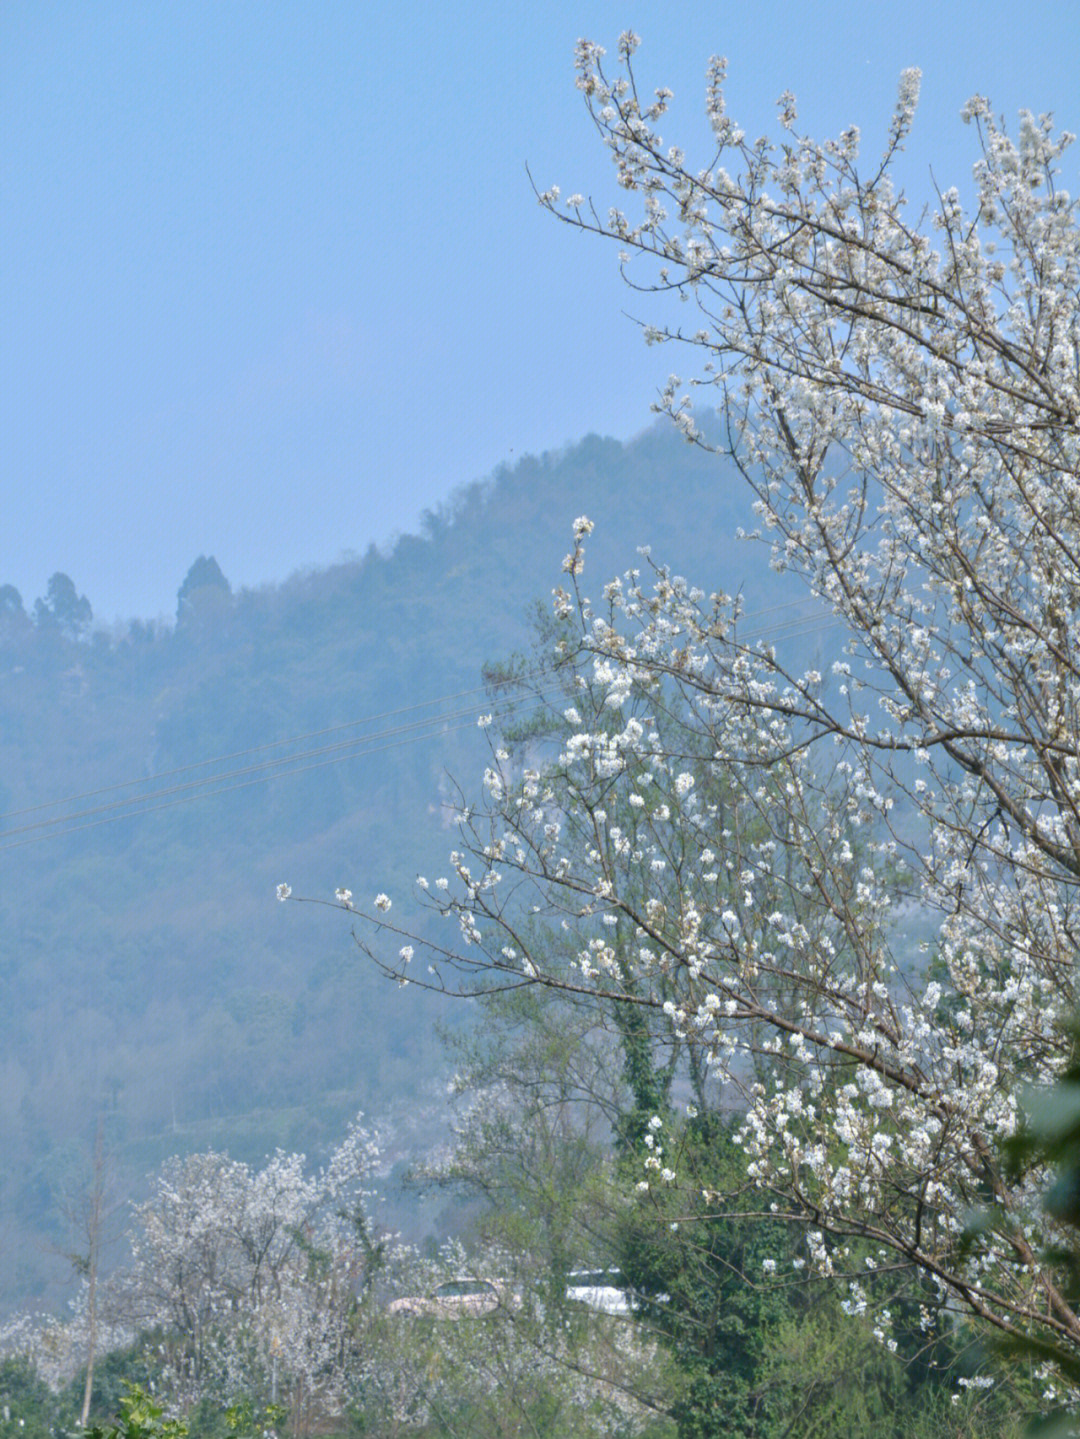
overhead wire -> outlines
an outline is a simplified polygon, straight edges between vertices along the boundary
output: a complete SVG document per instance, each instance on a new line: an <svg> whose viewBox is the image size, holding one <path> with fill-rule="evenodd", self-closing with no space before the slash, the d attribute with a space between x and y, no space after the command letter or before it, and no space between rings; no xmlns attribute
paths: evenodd
<svg viewBox="0 0 1080 1439"><path fill-rule="evenodd" d="M42 839L70 835L105 824L240 790L278 778L380 753L410 743L465 729L476 723L475 711L471 708L439 711L406 724L360 734L323 746L266 759L253 764L118 799L0 831L0 853L18 849ZM61 806L76 804L136 787L159 786L161 781L352 729L356 729L492 691L486 683L353 720L197 761L149 776L124 781L0 815L0 824ZM839 624L834 618L824 623L817 611L749 630L737 638L741 645L763 638L797 638L807 633L824 633ZM756 625L763 616L805 607L810 601L802 599L773 606L751 617ZM539 667L514 678L523 682L551 679L553 670ZM510 710L495 700L492 711L499 717ZM546 696L543 688L535 698L542 701Z"/></svg>
<svg viewBox="0 0 1080 1439"><path fill-rule="evenodd" d="M174 777L200 769L292 744L297 744L326 735L396 717L485 692L490 686L479 685L411 705L291 736L180 766L149 776L118 782L114 784L0 814L0 822L64 805L78 803L121 789ZM544 673L538 669L535 674Z"/></svg>
<svg viewBox="0 0 1080 1439"><path fill-rule="evenodd" d="M358 751L354 754L337 756L272 774L262 773L234 784L200 790L194 794L188 794L138 808L133 807L121 814L110 814L70 828L24 837L11 844L0 843L0 853L21 848L40 840L57 836L63 837L114 822L121 818L136 817L190 802L196 799L209 798L247 788L274 779L307 772L339 763L346 759L373 756L418 740L432 737L431 731L401 736L373 748ZM450 726L439 733L451 733L476 726L476 720L473 714L469 719ZM158 793L137 797L130 803L137 806L141 801L158 799ZM0 832L0 841L21 831Z"/></svg>
<svg viewBox="0 0 1080 1439"><path fill-rule="evenodd" d="M48 819L38 821L13 829L0 831L0 838L39 829L43 830L66 822L136 805L146 798L159 798L194 790L202 790L221 781L239 778L255 773L271 771L303 759L311 759L330 753L354 749L369 740L413 730L429 731L438 720L459 720L467 713L472 714L471 709L439 715L365 736L357 736L332 744L293 754L288 754L237 769L221 772L155 791L149 795L138 795ZM155 776L145 783L155 783L162 776Z"/></svg>
<svg viewBox="0 0 1080 1439"><path fill-rule="evenodd" d="M475 710L471 707L448 712L443 711L408 725L394 726L333 744L282 756L253 765L206 776L200 779L109 802L99 806L0 831L0 852L58 834L74 833L113 820L243 788L275 778L381 752L401 744L454 732L477 724ZM493 712L502 716L509 707L494 705ZM28 835L15 844L5 844L1 841ZM88 824L72 825L71 820L88 819ZM152 785L159 775L142 782ZM224 780L239 780L236 784L224 785ZM300 765L302 759L314 762ZM164 803L146 804L161 799ZM381 739L385 744L372 745Z"/></svg>
<svg viewBox="0 0 1080 1439"><path fill-rule="evenodd" d="M52 808L78 803L123 789L153 783L284 746L304 743L312 739L411 713L490 691L490 684L471 687L424 701L276 740L176 767L148 776L127 780L0 814L0 823ZM768 634L794 634L803 629L817 627L819 623L817 615L796 617L741 636L742 642L748 642ZM759 621L762 615L804 606L809 600L790 601L755 612L754 621ZM540 665L518 677L523 680L540 678L551 672Z"/></svg>

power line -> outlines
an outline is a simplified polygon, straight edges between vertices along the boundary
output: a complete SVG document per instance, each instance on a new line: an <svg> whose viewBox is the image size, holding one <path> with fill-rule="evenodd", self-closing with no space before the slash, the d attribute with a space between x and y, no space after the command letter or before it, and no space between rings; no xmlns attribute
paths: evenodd
<svg viewBox="0 0 1080 1439"><path fill-rule="evenodd" d="M384 752L421 739L433 737L437 731L428 730L417 734L407 734L370 749L358 749L354 753L338 755L277 773L262 773L235 784L212 788L204 788L193 794L187 794L155 804L146 804L141 808L131 808L120 814L112 814L64 829L36 833L10 844L0 844L0 853L25 847L42 839L63 837L114 822L123 818L133 818L204 798L209 798L243 789L281 777L302 773L340 763L348 759L366 757ZM476 726L475 716L470 714L470 718L448 728L450 733ZM130 803L133 807L142 801L157 799L157 795L151 794L134 798ZM15 830L0 834L0 840L23 832ZM213 784L213 777L206 783Z"/></svg>
<svg viewBox="0 0 1080 1439"><path fill-rule="evenodd" d="M410 705L250 747L205 759L147 776L123 781L19 809L0 813L0 823L59 806L79 803L126 788L155 783L273 749L306 742L312 739L392 718L488 692L490 688L487 684L471 687ZM746 643L765 636L788 635L795 637L802 630L825 630L835 627L835 622L821 627L818 615L795 616L790 620L753 630L741 636L739 642ZM801 599L766 608L752 616L756 622L762 615L804 606L812 601ZM516 678L525 681L542 678L554 672L548 668L538 667Z"/></svg>
<svg viewBox="0 0 1080 1439"><path fill-rule="evenodd" d="M57 806L78 803L118 790L156 782L272 749L300 743L326 735L396 717L482 693L489 688L485 685L480 685L411 705L270 742L184 765L150 776L118 782L112 785L0 814L0 823ZM546 671L540 669L524 678L541 677Z"/></svg>
<svg viewBox="0 0 1080 1439"><path fill-rule="evenodd" d="M103 823L200 798L228 792L270 779L372 754L418 739L432 738L444 732L454 732L476 724L476 713L470 708L439 713L406 725L400 725L324 746L195 780L6 830L0 832L0 841L32 833L34 839L22 839L19 844L0 844L0 852L56 834L68 834ZM510 705L495 705L494 712L501 717L509 712ZM72 820L90 819L90 824L72 825ZM225 785L220 782L232 779L240 780L237 784ZM162 804L148 805L152 800L166 800ZM386 741L372 748L372 741ZM299 765L302 760L319 762ZM332 753L334 759L320 759Z"/></svg>
<svg viewBox="0 0 1080 1439"><path fill-rule="evenodd" d="M135 817L199 799L232 792L279 777L303 773L347 760L373 755L444 732L454 733L476 722L473 707L449 711L442 710L419 719L300 752L265 759L257 763L168 786L0 831L0 853L21 848L38 840L73 834L124 818ZM0 823L140 786L158 786L163 779L178 778L202 769L403 716L491 691L489 685L480 685L373 715L198 761L147 777L125 781L0 815ZM739 645L761 638L796 638L807 633L823 633L838 626L835 619L823 625L818 614L802 614L742 634ZM554 670L540 667L515 677L511 684L552 679ZM806 606L807 599L785 602L760 613L777 613ZM497 718L509 714L514 706L492 704ZM546 703L545 686L533 698Z"/></svg>

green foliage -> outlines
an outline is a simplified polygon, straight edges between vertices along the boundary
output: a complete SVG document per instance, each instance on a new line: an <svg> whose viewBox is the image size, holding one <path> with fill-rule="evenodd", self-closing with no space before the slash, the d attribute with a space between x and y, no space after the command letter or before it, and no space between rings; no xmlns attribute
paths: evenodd
<svg viewBox="0 0 1080 1439"><path fill-rule="evenodd" d="M680 1119L669 1104L657 1129L642 1119L656 1086L644 1056L639 1067L626 1066L623 1031L597 1026L596 1015L545 993L528 990L484 1000L485 1019L472 1038L457 1036L452 1051L467 1109L454 1159L439 1175L454 1193L484 1202L475 1224L484 1241L510 1253L525 1287L527 1315L577 1339L579 1359L596 1340L598 1324L661 1346L669 1362L654 1369L643 1397L662 1406L678 1439L711 1439L718 1433L762 1439L793 1435L902 1439L947 1435L1008 1439L1021 1433L1032 1394L1005 1381L989 1389L962 1387L964 1334L947 1330L924 1333L918 1326L918 1293L909 1274L872 1277L859 1250L849 1260L865 1287L892 1305L897 1352L892 1352L863 1316L842 1312L847 1281L807 1278L802 1226L770 1215L766 1201L745 1182L745 1157L733 1139L734 1119L714 1109ZM571 1269L617 1266L637 1305L635 1316L600 1316L565 1301L565 1277ZM650 1146L659 1142L685 1183L653 1187L632 1204L626 1203ZM624 1142L626 1115L637 1116L638 1139ZM438 1338L438 1326L429 1325L426 1343ZM643 1377L624 1373L631 1387Z"/></svg>
<svg viewBox="0 0 1080 1439"><path fill-rule="evenodd" d="M470 1055L463 1087L475 1086L481 1119L468 1126L457 1168L490 1203L500 1234L511 1233L510 1218L536 1212L541 1195L546 1212L558 1215L562 1250L544 1247L534 1229L530 1247L546 1254L552 1269L568 1266L566 1238L617 1265L636 1298L638 1322L661 1339L677 1367L665 1399L681 1439L704 1439L721 1431L765 1439L790 1433L915 1434L926 1411L937 1414L937 1432L966 1432L953 1426L978 1409L985 1434L1010 1434L1021 1405L957 1387L961 1335L920 1328L920 1290L912 1272L880 1279L862 1265L879 1257L854 1245L849 1258L862 1287L893 1313L890 1333L876 1334L862 1315L842 1312L847 1282L807 1278L804 1233L810 1214L773 1217L765 1197L746 1182L746 1157L732 1137L738 1120L717 1107L719 1095L687 1046L655 1010L627 1002L581 1005L547 990L486 999L482 1047ZM518 1168L508 1155L528 1153L554 1111L568 1118L559 1155L586 1113L602 1112L618 1167L613 1184L611 1167L597 1164L591 1186L550 1186L565 1202L554 1203L540 1174L553 1181L557 1169L536 1160ZM509 742L532 757L562 731L561 709L571 698L556 695L538 716L522 698L525 721L509 724ZM564 828L581 823L583 845L612 823L633 842L637 817L605 793L603 823L591 824L565 804ZM513 687L523 698L537 689L535 658L488 672L495 694ZM526 953L545 972L557 972L565 942L557 931L523 934ZM692 751L669 711L665 748L688 757ZM632 995L631 965L622 963L617 927L608 940L619 962L620 985ZM624 1198L650 1168L655 1182L633 1207ZM712 776L713 795L721 814L726 803L723 777ZM678 1120L674 1095L696 1099L686 1120ZM544 624L542 642L558 651L557 625ZM672 1165L680 1182L665 1185L658 1173ZM501 1100L493 1106L482 1096L494 1081ZM604 714L589 719L602 729Z"/></svg>
<svg viewBox="0 0 1080 1439"><path fill-rule="evenodd" d="M641 1295L640 1319L666 1336L684 1379L671 1407L680 1439L709 1439L720 1431L753 1439L780 1439L783 1435L913 1438L918 1435L1019 1436L1033 1400L1029 1388L1013 1386L1005 1372L990 1389L964 1388L963 1333L946 1329L924 1333L918 1326L918 1294L912 1274L879 1276L865 1265L870 1252L852 1245L848 1262L865 1290L887 1299L895 1317L891 1348L862 1315L842 1312L846 1282L806 1277L802 1225L774 1218L745 1178L745 1160L732 1138L733 1122L712 1111L665 1129L666 1154L674 1156L687 1185L669 1189L654 1185L623 1222L618 1261Z"/></svg>
<svg viewBox="0 0 1080 1439"><path fill-rule="evenodd" d="M773 1423L761 1431L770 1435L797 1434L803 1439L830 1439L839 1434L859 1439L948 1439L1019 1439L1024 1432L1024 1406L1009 1385L988 1390L957 1388L958 1369L928 1376L909 1352L906 1357L894 1356L870 1333L869 1326L841 1313L836 1294L817 1288L812 1308L783 1319L773 1332L761 1376L762 1392Z"/></svg>
<svg viewBox="0 0 1080 1439"><path fill-rule="evenodd" d="M517 1257L528 1287L550 1304L561 1304L567 1272L574 1267L610 1258L605 1252L606 1208L610 1201L609 1116L616 1113L620 1081L617 1060L605 1066L606 1037L597 1033L589 1013L553 1003L543 992L523 988L485 1001L483 1024L446 1037L464 1107L451 1159L437 1167L423 1166L414 1175L413 1184L450 1191L457 1219L471 1213L480 1243Z"/></svg>
<svg viewBox="0 0 1080 1439"><path fill-rule="evenodd" d="M51 1439L59 1422L60 1405L31 1363L23 1358L10 1357L0 1361L0 1439Z"/></svg>
<svg viewBox="0 0 1080 1439"><path fill-rule="evenodd" d="M739 1208L738 1195L745 1186L744 1162L721 1115L704 1114L687 1122L678 1136L668 1126L663 1132L669 1156L676 1143L680 1169L692 1173L698 1196L689 1214L685 1191L668 1202L663 1191L650 1192L623 1221L618 1254L621 1269L641 1299L641 1317L664 1334L686 1379L685 1389L672 1407L681 1439L700 1439L724 1423L736 1434L766 1435L776 1402L764 1377L779 1326L805 1314L805 1285L778 1281L774 1275L791 1275L797 1240L787 1226L768 1218L741 1220L724 1217L725 1207ZM700 1194L704 1188L717 1199L709 1202ZM714 1213L721 1194L729 1201Z"/></svg>
<svg viewBox="0 0 1080 1439"><path fill-rule="evenodd" d="M205 1399L196 1404L186 1418L188 1439L262 1439L279 1431L287 1418L287 1410L279 1404L269 1403L262 1406L247 1396L226 1407L215 1401Z"/></svg>
<svg viewBox="0 0 1080 1439"><path fill-rule="evenodd" d="M213 1401L201 1401L184 1419L168 1418L164 1408L143 1385L127 1380L112 1410L117 1416L112 1422L95 1424L84 1431L84 1439L261 1439L275 1431L286 1417L286 1411L277 1404L259 1405L244 1397L228 1407Z"/></svg>
<svg viewBox="0 0 1080 1439"><path fill-rule="evenodd" d="M164 1410L147 1391L135 1384L129 1384L126 1393L120 1401L118 1418L108 1426L95 1425L85 1431L85 1439L186 1439L189 1427L183 1420L166 1418Z"/></svg>
<svg viewBox="0 0 1080 1439"><path fill-rule="evenodd" d="M112 1350L98 1355L95 1362L90 1420L99 1423L119 1413L123 1397L133 1389L153 1390L158 1367L155 1361L155 1349L161 1338L155 1331L141 1336L137 1342L124 1348ZM61 1401L64 1412L78 1416L83 1399L86 1372L83 1366L62 1392Z"/></svg>

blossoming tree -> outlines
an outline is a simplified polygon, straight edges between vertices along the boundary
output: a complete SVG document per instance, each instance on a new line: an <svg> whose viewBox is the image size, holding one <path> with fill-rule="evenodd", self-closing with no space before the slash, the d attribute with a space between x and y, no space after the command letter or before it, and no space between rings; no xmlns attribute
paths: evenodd
<svg viewBox="0 0 1080 1439"><path fill-rule="evenodd" d="M135 1208L132 1273L120 1277L133 1327L161 1335L162 1380L171 1402L183 1409L206 1396L228 1402L240 1394L285 1405L294 1433L306 1432L314 1417L341 1413L364 1374L363 1304L385 1258L369 1214L370 1182L379 1155L374 1138L356 1121L320 1172L306 1173L304 1155L278 1152L259 1170L213 1151L170 1160L162 1169L151 1197Z"/></svg>
<svg viewBox="0 0 1080 1439"><path fill-rule="evenodd" d="M829 1273L854 1235L920 1276L928 1308L953 1307L1003 1332L1037 1331L1066 1346L1080 1346L1080 1309L1047 1254L1055 1239L1036 1170L1009 1176L999 1146L1017 1127L1021 1086L1051 1084L1068 1060L1061 1019L1074 1008L1080 859L1080 224L1057 168L1072 137L1025 113L1013 140L980 98L965 108L977 142L972 208L949 189L925 217L911 217L890 176L914 116L919 74L905 72L885 154L863 165L856 129L821 144L799 134L794 98L782 97L779 141L750 140L725 111L723 61L713 61L708 82L709 155L695 168L657 133L671 94L645 99L634 71L635 36L624 34L614 75L597 45L578 46L578 83L632 211L543 191L539 202L562 221L617 242L628 279L658 305L648 341L675 345L694 367L688 383L673 375L660 403L693 442L705 443L689 405L695 386L719 406L726 450L752 493L774 566L799 576L844 637L831 663L810 667L749 636L736 598L702 593L651 560L589 600L582 577L589 521L579 518L556 601L558 661L568 687L556 750L493 743L484 802L465 812L450 876L422 889L429 904L459 925L458 940L428 947L432 973L414 975L415 940L388 958L389 900L380 895L362 944L396 976L456 989L535 983L636 1012L694 1056L699 1086L713 1104L739 1098L741 1142L762 1209L803 1223L812 1265ZM655 1125L640 1187L680 1184L678 1158Z"/></svg>

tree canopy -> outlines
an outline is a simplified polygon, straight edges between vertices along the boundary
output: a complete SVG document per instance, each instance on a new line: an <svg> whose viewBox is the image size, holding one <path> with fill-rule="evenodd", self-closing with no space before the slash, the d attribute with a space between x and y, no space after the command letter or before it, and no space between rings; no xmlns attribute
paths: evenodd
<svg viewBox="0 0 1080 1439"><path fill-rule="evenodd" d="M75 639L85 632L93 619L92 606L85 595L80 596L71 577L58 571L49 580L45 597L35 601L35 617L39 626L46 628L52 627L58 629L66 638ZM9 602L8 608L21 608L21 602L17 607L18 593L12 587L6 586Z"/></svg>

